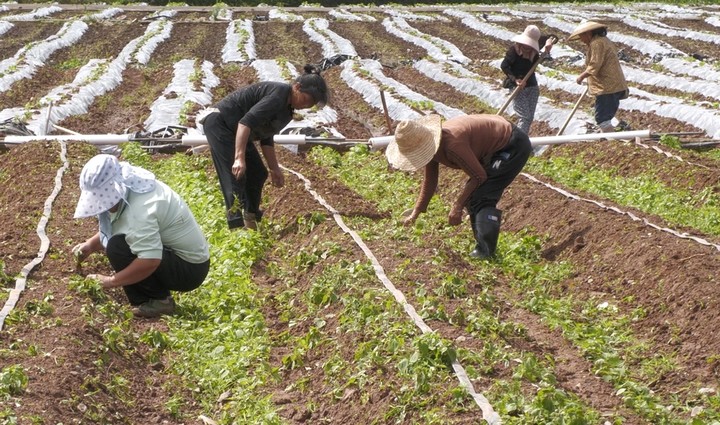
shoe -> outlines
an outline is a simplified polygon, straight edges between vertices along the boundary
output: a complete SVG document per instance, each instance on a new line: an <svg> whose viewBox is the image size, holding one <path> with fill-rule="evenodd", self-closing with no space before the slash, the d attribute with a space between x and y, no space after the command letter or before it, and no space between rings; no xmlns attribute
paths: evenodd
<svg viewBox="0 0 720 425"><path fill-rule="evenodd" d="M169 296L164 299L152 299L133 308L132 311L135 317L154 318L163 315L169 315L174 313L176 306L173 297Z"/></svg>
<svg viewBox="0 0 720 425"><path fill-rule="evenodd" d="M246 228L254 230L257 230L257 219L256 214L247 212L246 211L243 215L244 223Z"/></svg>
<svg viewBox="0 0 720 425"><path fill-rule="evenodd" d="M482 246L477 246L474 250L470 252L469 256L472 258L481 259L489 258L490 256L488 252L486 247L484 250Z"/></svg>
<svg viewBox="0 0 720 425"><path fill-rule="evenodd" d="M616 128L616 131L632 131L632 129L630 125L625 121L624 120L620 120Z"/></svg>
<svg viewBox="0 0 720 425"><path fill-rule="evenodd" d="M469 254L473 258L489 258L494 256L496 249L500 231L502 211L493 207L484 207L475 216L474 220L470 220L473 227L476 243L475 249Z"/></svg>

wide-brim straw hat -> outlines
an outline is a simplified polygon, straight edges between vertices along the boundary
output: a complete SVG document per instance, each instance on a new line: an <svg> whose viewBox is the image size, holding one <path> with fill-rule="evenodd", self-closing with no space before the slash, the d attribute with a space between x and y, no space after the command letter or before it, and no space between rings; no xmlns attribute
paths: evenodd
<svg viewBox="0 0 720 425"><path fill-rule="evenodd" d="M155 188L155 177L153 173L142 168L133 166L126 162L120 162L113 155L101 154L90 159L82 169L79 180L81 192L73 218L83 218L98 215L109 210L124 198L128 189L140 193L145 193Z"/></svg>
<svg viewBox="0 0 720 425"><path fill-rule="evenodd" d="M568 39L573 40L579 38L580 34L597 29L601 28L605 28L608 26L599 22L591 21L586 21L579 24L571 34Z"/></svg>
<svg viewBox="0 0 720 425"><path fill-rule="evenodd" d="M385 154L390 164L395 168L406 171L414 171L428 164L432 159L439 147L442 128L442 116L432 114L413 120L401 120L396 127L394 141L389 144Z"/></svg>
<svg viewBox="0 0 720 425"><path fill-rule="evenodd" d="M539 52L539 40L541 36L541 33L538 27L534 25L530 25L525 28L522 34L515 36L511 41L518 43L528 46L532 48L537 52Z"/></svg>

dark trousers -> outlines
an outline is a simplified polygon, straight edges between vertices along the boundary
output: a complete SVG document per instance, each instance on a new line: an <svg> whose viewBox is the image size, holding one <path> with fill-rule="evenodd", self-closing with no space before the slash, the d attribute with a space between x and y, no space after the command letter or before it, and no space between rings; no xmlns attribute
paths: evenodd
<svg viewBox="0 0 720 425"><path fill-rule="evenodd" d="M488 179L473 192L468 202L467 208L471 218L485 207L495 208L504 191L521 171L530 156L532 149L529 137L517 126L513 125L513 129L507 146L501 150L494 153L490 162L485 168Z"/></svg>
<svg viewBox="0 0 720 425"><path fill-rule="evenodd" d="M246 171L243 177L236 179L232 172L232 168L235 158L235 133L226 124L219 113L212 113L205 118L204 125L204 130L209 144L214 165L217 173L227 212L228 227L232 228L245 226L241 209L247 212L255 214L259 221L262 215L260 208L263 187L269 175L268 171L253 141L248 141L245 155Z"/></svg>
<svg viewBox="0 0 720 425"><path fill-rule="evenodd" d="M627 98L627 91L624 90L619 92L608 94L604 94L596 96L594 107L595 109L594 117L597 124L612 120L615 116L619 108L620 100Z"/></svg>
<svg viewBox="0 0 720 425"><path fill-rule="evenodd" d="M189 263L176 255L172 250L165 248L163 252L163 256L160 265L150 276L135 284L123 286L125 292L131 305L139 305L151 299L163 299L170 295L170 290L185 292L193 290L200 286L205 279L209 271L210 261L198 264ZM138 257L131 252L123 234L118 234L109 239L106 250L106 254L113 269L118 272L124 269Z"/></svg>

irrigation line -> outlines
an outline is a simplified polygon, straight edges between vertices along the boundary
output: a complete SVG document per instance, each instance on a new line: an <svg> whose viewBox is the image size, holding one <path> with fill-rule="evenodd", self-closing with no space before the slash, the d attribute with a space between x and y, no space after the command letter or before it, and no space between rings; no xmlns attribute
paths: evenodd
<svg viewBox="0 0 720 425"><path fill-rule="evenodd" d="M300 173L285 167L281 165L281 168L293 174L305 183L305 189L324 207L331 212L336 222L343 231L351 236L356 243L363 251L372 264L376 275L386 288L403 308L415 324L424 334L434 332L424 321L418 314L412 305L408 303L403 293L396 288L386 275L384 269L372 252L367 246L359 235L345 224L340 213L325 201L312 187L311 182ZM476 392L463 366L455 358L452 363L453 369L460 384L472 397L483 413L483 419L487 421L489 425L496 425L501 424L501 419L498 413L494 411L488 400L483 395Z"/></svg>
<svg viewBox="0 0 720 425"><path fill-rule="evenodd" d="M633 143L638 146L643 148L652 150L663 155L667 157L690 165L695 166L709 170L715 170L717 169L705 165L684 160L682 157L666 151L657 146L644 144L640 140L636 138Z"/></svg>
<svg viewBox="0 0 720 425"><path fill-rule="evenodd" d="M67 158L67 143L60 141L61 149L60 156L63 163L62 167L56 173L54 189L44 203L43 214L37 226L36 231L41 241L40 248L36 257L29 263L24 266L15 282L15 287L10 291L9 296L0 312L0 331L2 329L5 319L15 306L26 286L27 277L34 267L43 261L50 245L50 241L46 234L45 229L50 217L53 203L62 188L62 178L69 165Z"/></svg>
<svg viewBox="0 0 720 425"><path fill-rule="evenodd" d="M676 237L684 239L688 239L703 245L711 247L720 252L720 244L716 244L699 237L693 236L683 232L682 233L670 228L660 226L653 223L644 218L637 216L630 212L624 211L616 207L606 205L601 202L587 198L583 198L579 196L540 180L533 176L526 173L520 173L525 177L534 182L545 186L571 199L590 203L607 210L610 210L619 214L628 216L634 221L641 222L645 225L654 229L671 234Z"/></svg>

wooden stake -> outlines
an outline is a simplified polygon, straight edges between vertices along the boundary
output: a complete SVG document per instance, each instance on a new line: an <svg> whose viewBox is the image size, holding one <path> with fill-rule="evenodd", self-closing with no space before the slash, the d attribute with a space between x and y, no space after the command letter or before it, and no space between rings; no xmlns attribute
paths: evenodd
<svg viewBox="0 0 720 425"><path fill-rule="evenodd" d="M385 117L387 129L387 134L392 134L393 130L390 119L383 90L380 90L380 95Z"/></svg>

